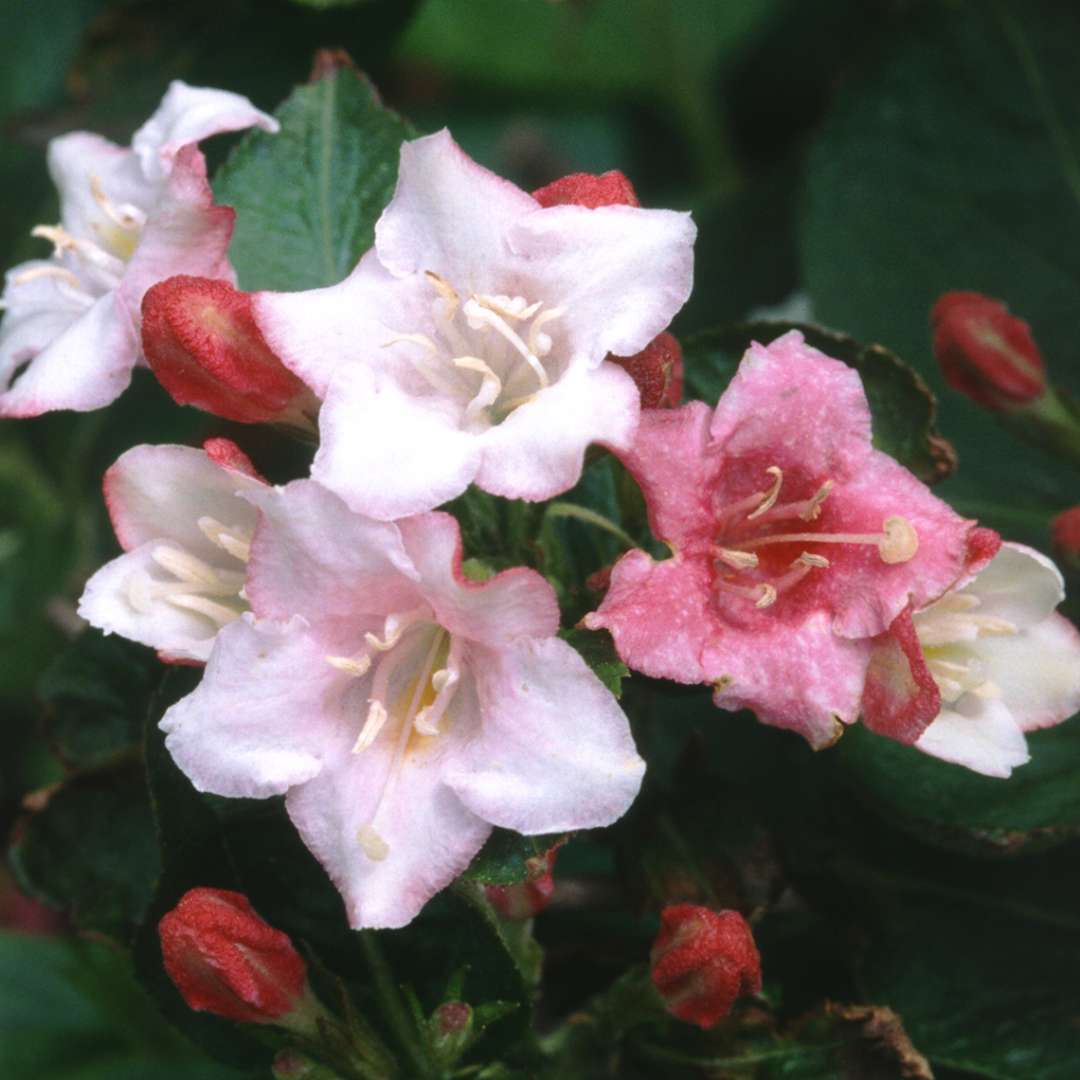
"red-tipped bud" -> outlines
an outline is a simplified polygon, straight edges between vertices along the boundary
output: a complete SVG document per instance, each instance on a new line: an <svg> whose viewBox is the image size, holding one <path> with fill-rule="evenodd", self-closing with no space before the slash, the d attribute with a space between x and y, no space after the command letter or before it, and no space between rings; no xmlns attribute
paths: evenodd
<svg viewBox="0 0 1080 1080"><path fill-rule="evenodd" d="M639 389L642 408L675 408L681 403L683 384L683 364L681 348L676 338L668 332L662 332L645 349L631 357L618 357L610 354L608 359L620 366L630 374Z"/></svg>
<svg viewBox="0 0 1080 1080"><path fill-rule="evenodd" d="M526 880L509 885L487 885L484 890L491 905L502 918L519 921L534 917L546 909L555 890L552 871L560 844L556 844L543 854L526 860Z"/></svg>
<svg viewBox="0 0 1080 1080"><path fill-rule="evenodd" d="M640 203L633 186L628 178L619 170L612 170L599 175L583 173L570 174L534 191L532 196L545 208L560 205L580 205L591 209L613 205L624 205L639 207Z"/></svg>
<svg viewBox="0 0 1080 1080"><path fill-rule="evenodd" d="M741 996L759 992L761 988L760 958L750 929L741 915L733 910L718 912L697 905L681 904L665 907L661 914L661 928L650 953L652 980L670 1013L680 1019L709 1029L729 1013L735 1001Z"/></svg>
<svg viewBox="0 0 1080 1080"><path fill-rule="evenodd" d="M159 930L165 969L188 1005L196 1011L207 1011L231 1020L259 1024L274 1024L301 1029L309 1027L312 1001L307 985L306 966L287 935L271 927L256 914L244 894L219 889L195 888L185 894L177 906L160 920Z"/></svg>
<svg viewBox="0 0 1080 1080"><path fill-rule="evenodd" d="M178 403L191 405L227 419L247 423L272 421L303 422L303 412L313 410L313 396L300 380L286 369L269 347L254 321L252 297L223 281L177 275L154 285L145 295L142 306L142 336L144 353L157 378Z"/></svg>
<svg viewBox="0 0 1080 1080"><path fill-rule="evenodd" d="M1080 571L1080 504L1059 514L1051 521L1051 533L1055 552L1072 568Z"/></svg>
<svg viewBox="0 0 1080 1080"><path fill-rule="evenodd" d="M1030 404L1046 392L1046 384L1043 359L1026 322L1010 314L1004 303L974 292L956 291L943 294L932 309L933 349L947 383L990 410L1007 410Z"/></svg>

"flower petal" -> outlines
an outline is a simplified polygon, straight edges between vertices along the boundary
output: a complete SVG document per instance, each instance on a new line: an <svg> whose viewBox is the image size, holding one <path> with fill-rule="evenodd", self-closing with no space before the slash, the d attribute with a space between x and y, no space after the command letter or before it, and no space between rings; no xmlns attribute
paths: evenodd
<svg viewBox="0 0 1080 1080"><path fill-rule="evenodd" d="M471 160L444 129L434 134L402 144L396 193L375 226L375 248L381 263L397 276L432 271L475 292L506 292L507 230L519 218L540 208L530 195Z"/></svg>
<svg viewBox="0 0 1080 1080"><path fill-rule="evenodd" d="M963 766L987 776L1005 778L1011 774L1012 769L1025 764L1030 758L1023 733L1005 704L998 699L984 699L967 693L958 702L941 712L915 743L917 749L945 761Z"/></svg>
<svg viewBox="0 0 1080 1080"><path fill-rule="evenodd" d="M166 711L160 726L167 733L166 746L176 762L198 790L226 796L259 798L281 793L316 776L322 768L323 757L335 738L344 691L352 681L325 662L326 646L306 631L302 618L286 624L256 623L247 615L221 630L198 688Z"/></svg>
<svg viewBox="0 0 1080 1080"><path fill-rule="evenodd" d="M635 750L627 721L613 696L594 675L576 651L556 638L525 640L497 649L470 648L468 663L475 677L482 718L481 727L448 767L446 780L469 809L489 822L530 835L609 825L628 809L639 789L645 766Z"/></svg>
<svg viewBox="0 0 1080 1080"><path fill-rule="evenodd" d="M752 344L716 407L711 426L711 437L727 458L754 457L767 451L769 463L840 482L858 473L871 452L871 416L858 372L806 344L800 332L792 330L768 345Z"/></svg>
<svg viewBox="0 0 1080 1080"><path fill-rule="evenodd" d="M237 496L239 492L260 490L265 486L262 481L237 470L220 467L203 450L179 445L139 445L125 452L106 473L103 483L104 496L113 526L122 547L129 551L152 540L172 540L197 557L213 562L219 561L222 553L198 526L199 518L210 517L227 527L239 527L248 534L255 525L257 511Z"/></svg>
<svg viewBox="0 0 1080 1080"><path fill-rule="evenodd" d="M137 245L125 271L120 288L121 296L135 314L139 312L143 295L150 286L168 277L180 274L234 280L227 253L236 214L231 208L214 205L212 192L206 178L205 158L196 147L188 147L177 156L174 169L165 184L158 201L149 215Z"/></svg>
<svg viewBox="0 0 1080 1080"><path fill-rule="evenodd" d="M1021 629L1033 627L1045 620L1065 598L1064 583L1061 573L1051 560L1035 549L1006 541L986 567L981 570L964 591L979 598L978 614L1004 619Z"/></svg>
<svg viewBox="0 0 1080 1080"><path fill-rule="evenodd" d="M0 396L0 416L23 418L58 409L88 411L108 405L128 386L139 351L137 336L130 314L114 293L106 293L32 358L15 354L13 367L26 358L30 364Z"/></svg>
<svg viewBox="0 0 1080 1080"><path fill-rule="evenodd" d="M193 87L179 80L173 80L156 112L135 132L131 146L138 157L144 174L153 181L167 175L175 158L182 149L217 133L242 130L255 126L272 133L279 130L278 122L272 117L260 111L246 98L238 94L217 89Z"/></svg>
<svg viewBox="0 0 1080 1080"><path fill-rule="evenodd" d="M512 412L504 421L476 437L483 454L476 477L476 485L489 492L506 497L537 501L547 499L570 489L580 479L586 446L595 441L622 448L629 444L639 418L639 392L629 375L612 363L590 370L581 365L570 369L558 381Z"/></svg>
<svg viewBox="0 0 1080 1080"><path fill-rule="evenodd" d="M559 611L554 589L539 573L523 567L506 570L481 583L466 581L461 572L462 552L460 526L453 516L443 513L427 513L402 520L398 524L406 550L422 581L421 590L434 609L437 621L450 632L495 648L522 637L552 637L559 630Z"/></svg>
<svg viewBox="0 0 1080 1080"><path fill-rule="evenodd" d="M456 740L446 736L424 739L398 759L396 732L386 730L372 746L360 753L351 752L356 732L340 728L332 747L324 755L324 769L315 779L290 791L285 805L303 840L326 870L345 900L351 927L393 928L407 925L433 895L452 882L469 864L489 834L491 826L468 810L442 779L445 766L456 750Z"/></svg>
<svg viewBox="0 0 1080 1080"><path fill-rule="evenodd" d="M391 375L353 364L341 367L333 379L319 417L322 441L312 467L312 477L338 494L353 510L381 520L391 520L413 513L428 510L462 493L476 475L480 457L479 439L460 429L457 403L438 396L417 396L406 391Z"/></svg>
<svg viewBox="0 0 1080 1080"><path fill-rule="evenodd" d="M530 281L528 292L566 311L558 323L559 350L597 365L609 353L630 357L645 348L667 326L689 297L693 275L693 245L697 231L688 214L667 210L648 210L625 206L609 206L592 209L580 206L555 206L518 219L506 235L509 248L524 264L523 275Z"/></svg>
<svg viewBox="0 0 1080 1080"><path fill-rule="evenodd" d="M750 708L763 723L797 731L817 750L831 745L843 733L843 726L856 720L871 650L868 642L846 640L834 635L828 614L819 611L800 624L778 623L773 630L733 630L709 643L702 659L710 681L715 683L714 701L719 707L731 710Z"/></svg>
<svg viewBox="0 0 1080 1080"><path fill-rule="evenodd" d="M635 550L624 555L614 566L608 591L598 610L586 616L583 623L591 629L606 629L611 632L619 655L628 666L651 677L671 679L683 683L698 683L708 681L701 658L708 640L719 631L712 608L710 571L705 560L678 556L656 563L643 551Z"/></svg>
<svg viewBox="0 0 1080 1080"><path fill-rule="evenodd" d="M246 593L257 615L281 619L302 614L314 627L330 620L356 618L416 607L420 598L417 587L419 576L405 549L397 525L373 521L350 511L341 499L315 482L300 480L281 488L250 489L247 498L263 512L253 540Z"/></svg>
<svg viewBox="0 0 1080 1080"><path fill-rule="evenodd" d="M1069 718L1080 710L1080 635L1070 621L1054 612L1040 622L1015 635L980 637L974 648L977 657L985 666L987 677L1002 690L1001 701L1010 711L1019 727L1025 731L1051 726Z"/></svg>

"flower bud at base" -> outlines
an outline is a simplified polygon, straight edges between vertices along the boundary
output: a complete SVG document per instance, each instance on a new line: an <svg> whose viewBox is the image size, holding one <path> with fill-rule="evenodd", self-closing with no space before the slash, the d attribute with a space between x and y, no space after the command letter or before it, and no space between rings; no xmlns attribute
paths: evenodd
<svg viewBox="0 0 1080 1080"><path fill-rule="evenodd" d="M947 383L987 409L996 411L1010 410L1029 405L1046 393L1044 362L1027 323L1011 314L1003 303L975 292L956 291L943 294L932 308L933 350Z"/></svg>
<svg viewBox="0 0 1080 1080"><path fill-rule="evenodd" d="M570 174L534 191L531 195L545 208L560 205L579 205L591 209L613 205L641 206L636 193L629 179L620 171L612 170L599 175L583 173Z"/></svg>
<svg viewBox="0 0 1080 1080"><path fill-rule="evenodd" d="M270 349L254 321L251 296L222 281L178 275L154 285L144 296L142 334L144 354L158 379L175 400L231 420L247 423L278 421L311 426L303 414L314 412L316 402L307 387L283 365Z"/></svg>
<svg viewBox="0 0 1080 1080"><path fill-rule="evenodd" d="M643 351L629 357L608 356L608 360L623 368L632 377L640 392L642 408L675 408L681 403L683 384L683 361L681 347L677 339L669 333L663 331Z"/></svg>
<svg viewBox="0 0 1080 1080"><path fill-rule="evenodd" d="M741 915L734 911L716 912L698 905L680 904L666 907L661 914L661 928L650 953L651 978L668 1011L679 1019L706 1029L712 1027L728 1014L738 997L759 992L761 988L760 959L750 929Z"/></svg>
<svg viewBox="0 0 1080 1080"><path fill-rule="evenodd" d="M543 854L526 860L527 876L525 880L508 885L485 885L485 892L489 902L500 917L513 921L521 921L532 918L547 908L553 895L554 885L552 871L560 844L556 844Z"/></svg>
<svg viewBox="0 0 1080 1080"><path fill-rule="evenodd" d="M1051 522L1051 533L1055 552L1072 570L1080 572L1080 504L1057 515Z"/></svg>
<svg viewBox="0 0 1080 1080"><path fill-rule="evenodd" d="M163 917L158 926L165 969L190 1008L245 1023L274 1024L299 1030L314 1029L313 1011L316 1007L308 988L305 963L286 934L268 925L255 912L243 894L212 888L195 888L186 893L177 906Z"/></svg>

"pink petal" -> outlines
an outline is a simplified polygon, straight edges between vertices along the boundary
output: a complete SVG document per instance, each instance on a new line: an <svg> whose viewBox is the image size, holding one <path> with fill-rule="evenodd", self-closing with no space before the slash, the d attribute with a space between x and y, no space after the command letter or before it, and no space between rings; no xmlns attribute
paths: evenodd
<svg viewBox="0 0 1080 1080"><path fill-rule="evenodd" d="M469 864L489 834L491 826L468 810L444 781L443 773L456 748L456 737L446 736L417 740L399 760L396 756L396 731L385 729L373 745L359 754L351 751L357 732L344 725L323 756L324 768L317 777L288 793L287 809L303 840L328 873L345 900L350 925L356 928L392 928L407 925L433 895L451 883ZM385 857L374 859L361 842L361 830L372 829L386 848Z"/></svg>
<svg viewBox="0 0 1080 1080"><path fill-rule="evenodd" d="M573 648L556 638L524 640L502 648L470 648L468 662L476 680L482 720L478 735L466 743L449 767L445 779L469 809L487 821L529 835L608 825L625 813L639 790L645 766L634 748L627 721L618 704Z"/></svg>
<svg viewBox="0 0 1080 1080"><path fill-rule="evenodd" d="M711 573L704 559L679 556L656 563L644 551L631 551L617 562L612 573L610 587L599 609L585 617L584 624L591 629L607 629L612 633L619 656L633 669L655 678L668 678L684 684L708 681L701 658L708 642L719 629L712 602Z"/></svg>
<svg viewBox="0 0 1080 1080"><path fill-rule="evenodd" d="M418 576L395 525L373 521L351 512L341 499L315 482L300 480L281 488L250 489L248 499L263 512L252 543L246 594L258 616L283 619L295 614L304 616L314 627L330 620L354 623L365 615L412 609L419 603Z"/></svg>
<svg viewBox="0 0 1080 1080"><path fill-rule="evenodd" d="M0 416L23 418L58 409L88 411L108 405L128 386L139 351L137 336L130 314L115 293L106 293L31 359L29 365L6 392L0 393ZM27 357L16 355L15 364Z"/></svg>
<svg viewBox="0 0 1080 1080"><path fill-rule="evenodd" d="M618 455L637 481L646 499L653 534L679 549L686 543L707 543L714 529L711 496L713 474L720 468L720 460L706 451L712 411L703 402L693 401L677 409L644 410L632 446Z"/></svg>
<svg viewBox="0 0 1080 1080"><path fill-rule="evenodd" d="M909 607L895 619L887 633L875 639L868 669L862 704L862 714L865 725L876 733L906 744L913 744L941 710L941 693L928 670Z"/></svg>
<svg viewBox="0 0 1080 1080"><path fill-rule="evenodd" d="M770 464L832 479L838 483L859 472L870 453L871 416L860 378L854 370L805 344L802 335L794 329L766 346L754 343L745 355L736 374L719 401L711 425L711 435L719 451L729 458L768 456L761 469Z"/></svg>
<svg viewBox="0 0 1080 1080"><path fill-rule="evenodd" d="M105 474L103 486L105 500L116 535L122 547L129 551L152 540L171 539L199 558L216 561L222 554L197 525L200 517L211 517L227 527L239 526L248 531L255 525L256 512L237 493L260 490L265 486L260 480L237 470L222 468L203 450L177 445L140 445L124 453Z"/></svg>
<svg viewBox="0 0 1080 1080"><path fill-rule="evenodd" d="M559 627L559 612L556 596L550 584L537 572L524 568L506 570L481 584L464 580L461 569L462 553L460 528L456 519L445 513L427 513L402 520L398 524L406 550L421 579L423 595L434 608L436 620L449 631L473 641L496 647L523 637L552 637Z"/></svg>
<svg viewBox="0 0 1080 1080"><path fill-rule="evenodd" d="M212 192L206 178L205 158L196 147L189 147L178 154L174 168L146 222L137 246L127 266L120 288L121 296L137 318L144 293L152 285L168 277L180 274L233 280L227 253L236 214L231 208L214 205Z"/></svg>
<svg viewBox="0 0 1080 1080"><path fill-rule="evenodd" d="M405 391L393 377L357 364L341 367L333 379L320 415L322 441L312 467L312 477L338 494L356 511L385 521L433 508L462 493L477 474L480 456L479 439L460 429L457 404L441 396L418 396Z"/></svg>
<svg viewBox="0 0 1080 1080"><path fill-rule="evenodd" d="M156 112L136 132L132 140L132 148L139 158L144 174L152 180L167 175L174 159L185 148L217 133L243 130L254 126L275 133L280 127L274 118L256 109L247 98L231 92L207 88L192 87L179 80L173 80Z"/></svg>
<svg viewBox="0 0 1080 1080"><path fill-rule="evenodd" d="M166 746L176 762L198 790L226 796L259 798L281 793L316 776L323 768L323 759L345 717L338 715L349 679L326 662L324 646L305 630L304 621L297 619L288 624L254 623L244 616L221 630L199 687L168 710L159 725L167 733Z"/></svg>
<svg viewBox="0 0 1080 1080"><path fill-rule="evenodd" d="M771 630L732 630L708 643L702 660L709 680L715 684L714 703L728 710L751 708L762 723L797 731L817 750L831 745L857 717L870 654L870 643L848 641L834 635L828 615L820 611L798 625L778 621Z"/></svg>
<svg viewBox="0 0 1080 1080"><path fill-rule="evenodd" d="M665 210L648 210L625 206L610 206L593 209L577 206L558 206L528 215L515 222L506 237L510 248L523 263L531 284L526 292L566 311L559 323L559 348L569 356L597 364L609 353L628 357L640 351L667 326L686 301L692 288L695 227L688 214Z"/></svg>
<svg viewBox="0 0 1080 1080"><path fill-rule="evenodd" d="M613 364L606 363L591 371L580 365L570 369L559 380L513 411L505 420L475 438L483 454L475 482L482 489L501 496L536 501L548 499L569 489L580 479L586 447L595 441L622 448L628 445L639 420L639 392L629 375Z"/></svg>
<svg viewBox="0 0 1080 1080"><path fill-rule="evenodd" d="M509 257L505 233L518 218L540 208L530 195L469 159L446 130L402 144L397 185L393 198L376 225L375 245L380 261L396 276L434 271L452 283L480 293L501 293L507 290L505 265Z"/></svg>

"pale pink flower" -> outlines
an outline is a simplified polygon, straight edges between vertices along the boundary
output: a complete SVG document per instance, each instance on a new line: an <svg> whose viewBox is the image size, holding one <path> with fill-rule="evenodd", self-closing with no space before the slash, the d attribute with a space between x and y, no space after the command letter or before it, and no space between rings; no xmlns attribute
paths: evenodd
<svg viewBox="0 0 1080 1080"><path fill-rule="evenodd" d="M979 568L934 603L913 612L905 611L875 645L862 710L867 725L887 733L912 725L913 738L901 739L932 755L989 776L1005 777L1029 759L1024 732L1055 725L1080 710L1080 635L1069 621L1054 611L1065 596L1061 574L1048 558L1022 545L1007 543Z"/></svg>
<svg viewBox="0 0 1080 1080"><path fill-rule="evenodd" d="M121 147L98 135L75 131L50 142L47 163L60 197L60 224L35 228L33 234L54 243L54 257L20 264L7 273L3 295L4 317L0 329L0 416L27 417L58 409L92 410L110 403L126 388L139 357L139 309L143 294L155 282L177 273L233 280L227 253L235 215L230 208L214 205L203 156L195 144L212 134L255 126L274 132L279 125L240 95L173 82L155 114L136 132L130 147Z"/></svg>
<svg viewBox="0 0 1080 1080"><path fill-rule="evenodd" d="M619 705L574 649L556 637L559 620L554 591L538 574L523 568L506 571L479 585L462 578L459 528L452 516L434 512L387 524L351 512L341 499L311 480L247 493L262 513L252 546L246 590L253 612L222 629L199 688L168 711L162 722L172 756L198 789L225 796L262 797L281 794L302 838L343 894L353 927L395 927L408 923L430 897L464 871L495 825L531 835L607 825L628 809L644 771Z"/></svg>
<svg viewBox="0 0 1080 1080"><path fill-rule="evenodd" d="M125 552L92 575L79 602L79 614L95 627L156 648L166 661L206 661L218 631L248 608L242 592L257 510L239 494L265 487L244 454L227 439L212 439L201 449L174 445L138 446L124 453L104 475L104 495L116 535Z"/></svg>
<svg viewBox="0 0 1080 1080"><path fill-rule="evenodd" d="M903 467L871 446L871 416L858 374L807 345L794 330L766 347L754 343L714 411L697 401L676 410L646 410L632 448L619 455L643 488L654 534L672 547L672 558L655 563L644 551L631 551L615 565L609 590L598 611L586 617L588 627L610 629L622 660L643 673L687 683L712 683L716 705L729 709L752 708L763 722L800 731L815 748L829 745L857 717L873 637L884 632L907 604L926 605L950 587L965 569L972 523L961 519Z"/></svg>
<svg viewBox="0 0 1080 1080"><path fill-rule="evenodd" d="M402 145L398 189L376 226L375 245L346 280L325 290L256 296L256 317L272 350L325 401L320 417L322 441L311 473L358 511L385 520L431 508L461 493L472 482L494 494L540 501L568 489L580 476L585 447L593 441L626 447L638 420L638 393L631 378L606 356L634 356L665 328L691 291L693 226L686 214L626 206L541 206L533 197L471 161L445 131Z"/></svg>

